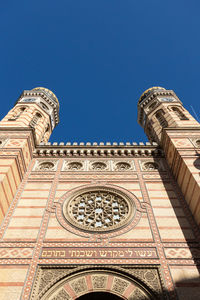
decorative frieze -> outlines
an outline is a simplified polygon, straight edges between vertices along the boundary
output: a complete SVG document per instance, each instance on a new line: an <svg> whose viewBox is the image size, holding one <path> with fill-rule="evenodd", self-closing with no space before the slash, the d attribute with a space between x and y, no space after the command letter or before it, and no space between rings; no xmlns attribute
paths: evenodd
<svg viewBox="0 0 200 300"><path fill-rule="evenodd" d="M102 161L88 160L65 160L62 167L62 171L67 172L81 172L85 171L94 172L105 172L109 171L121 172L125 173L126 172L135 171L135 168L134 161L128 160L129 161L123 160L106 160ZM57 160L49 159L41 160L36 160L35 167L34 165L33 171L56 171L58 162Z"/></svg>
<svg viewBox="0 0 200 300"><path fill-rule="evenodd" d="M115 171L120 172L135 171L135 168L134 161L128 160L129 161L123 160L106 160L102 161L88 160L79 160L75 161L69 160L65 160L62 169L62 171L91 171L100 172Z"/></svg>

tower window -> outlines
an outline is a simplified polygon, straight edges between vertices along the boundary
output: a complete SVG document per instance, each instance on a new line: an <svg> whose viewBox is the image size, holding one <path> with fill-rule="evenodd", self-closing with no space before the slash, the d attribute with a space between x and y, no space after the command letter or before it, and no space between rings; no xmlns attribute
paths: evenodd
<svg viewBox="0 0 200 300"><path fill-rule="evenodd" d="M168 122L166 120L164 116L164 111L162 110L160 110L156 112L156 115L155 115L161 126L162 127L164 128L168 126Z"/></svg>
<svg viewBox="0 0 200 300"><path fill-rule="evenodd" d="M157 102L153 102L149 107L149 110L151 110L155 108L157 104Z"/></svg>
<svg viewBox="0 0 200 300"><path fill-rule="evenodd" d="M42 118L41 114L40 114L37 112L34 116L32 120L31 121L30 126L33 128L36 126L40 118Z"/></svg>
<svg viewBox="0 0 200 300"><path fill-rule="evenodd" d="M178 107L172 107L173 112L177 115L180 120L189 120L184 114Z"/></svg>
<svg viewBox="0 0 200 300"><path fill-rule="evenodd" d="M18 109L14 111L14 112L13 116L9 119L7 120L9 121L13 121L17 120L20 116L26 109L26 107L22 107Z"/></svg>

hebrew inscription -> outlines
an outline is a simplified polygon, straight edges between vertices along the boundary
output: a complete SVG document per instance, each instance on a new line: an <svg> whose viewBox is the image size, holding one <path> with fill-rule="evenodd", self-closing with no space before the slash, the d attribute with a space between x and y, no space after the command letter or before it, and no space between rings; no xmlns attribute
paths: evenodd
<svg viewBox="0 0 200 300"><path fill-rule="evenodd" d="M148 258L152 259L153 258L158 258L157 253L155 248L133 248L99 248L94 250L93 248L71 248L65 249L67 248L43 248L41 254L41 258L61 258L65 259L68 258L72 258L76 259L79 258L89 258L87 259L94 258L110 258L115 258L122 259L122 258L129 259Z"/></svg>

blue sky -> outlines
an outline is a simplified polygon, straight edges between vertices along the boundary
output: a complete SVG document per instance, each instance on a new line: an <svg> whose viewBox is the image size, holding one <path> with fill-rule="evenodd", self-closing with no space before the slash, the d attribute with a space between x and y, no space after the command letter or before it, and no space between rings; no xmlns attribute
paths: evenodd
<svg viewBox="0 0 200 300"><path fill-rule="evenodd" d="M165 1L157 0L46 0L22 1L10 0L1 2L0 15L0 62L1 106L0 117L2 118L13 105L23 90L41 86L51 89L58 97L60 104L60 123L54 131L51 137L51 141L64 142L106 142L147 141L142 129L137 123L137 101L143 91L152 86L162 86L168 89L173 89L183 102L185 107L192 113L191 105L199 116L200 110L199 92L200 80L200 20L199 16L200 6L200 0L169 0Z"/></svg>

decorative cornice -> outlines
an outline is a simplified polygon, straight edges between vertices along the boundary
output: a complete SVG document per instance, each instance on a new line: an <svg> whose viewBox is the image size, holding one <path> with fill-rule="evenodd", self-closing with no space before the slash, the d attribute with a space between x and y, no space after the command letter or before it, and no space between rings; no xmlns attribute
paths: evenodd
<svg viewBox="0 0 200 300"><path fill-rule="evenodd" d="M158 147L156 143L150 144L152 143L146 143L146 147L143 143L131 145L131 143L126 143L126 145L122 145L115 143L117 145L107 145L108 143L102 145L98 145L98 144L94 142L92 146L91 143L86 143L86 145L81 145L85 143L77 143L64 145L64 143L53 143L53 146L49 143L46 145L41 145L37 146L34 153L34 157L93 157L150 157L163 157L164 153L162 149Z"/></svg>

